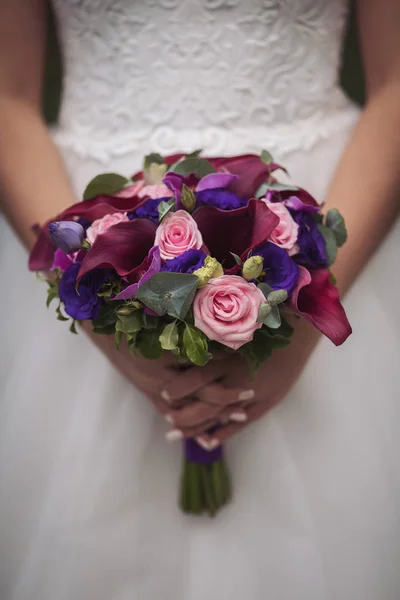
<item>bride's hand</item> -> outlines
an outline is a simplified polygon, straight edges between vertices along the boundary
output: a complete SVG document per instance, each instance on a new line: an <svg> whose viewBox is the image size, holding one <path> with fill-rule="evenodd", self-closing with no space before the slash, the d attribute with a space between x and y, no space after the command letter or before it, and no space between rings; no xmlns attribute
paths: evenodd
<svg viewBox="0 0 400 600"><path fill-rule="evenodd" d="M167 436L171 439L196 436L202 446L211 449L224 441L258 418L283 399L299 377L320 336L306 321L298 321L291 345L285 349L274 352L271 358L261 366L256 376L252 380L246 363L238 356L229 356L219 361L216 368L213 362L201 369L190 370L182 374L179 380L167 385L161 396L170 404L168 417L173 427ZM183 391L197 399L182 407L172 408L182 400ZM212 370L217 370L219 379L208 383ZM224 423L211 435L207 432L221 422ZM203 385L199 385L202 377L204 381Z"/></svg>

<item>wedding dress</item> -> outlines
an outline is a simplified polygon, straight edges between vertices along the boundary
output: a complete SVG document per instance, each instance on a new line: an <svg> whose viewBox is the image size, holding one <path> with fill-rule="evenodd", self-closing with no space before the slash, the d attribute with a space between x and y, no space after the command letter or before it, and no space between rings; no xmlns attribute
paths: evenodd
<svg viewBox="0 0 400 600"><path fill-rule="evenodd" d="M182 515L176 501L181 452L180 444L167 444L164 437L167 426L144 397L122 378L84 335L73 336L45 305L45 289L27 269L27 256L4 220L0 222L1 339L0 384L0 596L1 600L397 600L400 596L399 347L399 222L353 287L344 303L355 333L339 350L323 339L298 383L278 407L228 443L226 450L235 485L235 500L213 520ZM287 165L293 181L309 189L321 202L360 112L338 87L338 72L347 8L343 0L54 0L65 65L62 108L58 126L53 132L78 198L89 179L100 172L114 171L129 175L139 168L143 154L203 148L206 154L233 154L266 149Z"/></svg>

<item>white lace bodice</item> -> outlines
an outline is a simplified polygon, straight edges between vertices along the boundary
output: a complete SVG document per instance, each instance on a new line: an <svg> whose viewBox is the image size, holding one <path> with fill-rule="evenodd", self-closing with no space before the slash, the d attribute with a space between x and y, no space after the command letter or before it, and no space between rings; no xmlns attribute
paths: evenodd
<svg viewBox="0 0 400 600"><path fill-rule="evenodd" d="M178 149L191 150L200 146L210 153L229 153L259 150L267 147L280 153L312 145L314 141L336 129L349 116L349 102L337 84L341 44L346 12L346 0L54 0L64 58L65 73L62 105L57 140L82 154L106 161L112 156L135 150L167 152Z"/></svg>

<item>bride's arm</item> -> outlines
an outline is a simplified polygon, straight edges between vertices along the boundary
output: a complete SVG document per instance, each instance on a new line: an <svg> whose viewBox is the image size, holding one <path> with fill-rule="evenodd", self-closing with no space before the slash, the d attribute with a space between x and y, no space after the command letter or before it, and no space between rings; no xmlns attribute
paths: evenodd
<svg viewBox="0 0 400 600"><path fill-rule="evenodd" d="M41 101L46 38L46 8L44 0L1 0L0 5L0 205L17 233L28 248L32 246L35 239L30 227L35 223L42 223L75 201L61 158L49 135L41 114Z"/></svg>
<svg viewBox="0 0 400 600"><path fill-rule="evenodd" d="M329 191L326 208L337 207L344 215L349 234L348 241L338 254L334 269L341 292L347 290L395 220L400 204L400 2L396 0L358 0L359 27L367 90L367 103L360 120L344 153Z"/></svg>

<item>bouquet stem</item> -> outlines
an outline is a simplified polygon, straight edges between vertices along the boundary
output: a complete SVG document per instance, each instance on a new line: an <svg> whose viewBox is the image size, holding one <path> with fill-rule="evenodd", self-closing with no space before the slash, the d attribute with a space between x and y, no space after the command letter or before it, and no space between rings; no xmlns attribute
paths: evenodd
<svg viewBox="0 0 400 600"><path fill-rule="evenodd" d="M209 451L202 449L193 438L184 441L184 456L180 495L180 506L183 512L190 514L201 514L206 511L212 518L231 499L231 484L229 471L223 456L222 447Z"/></svg>

